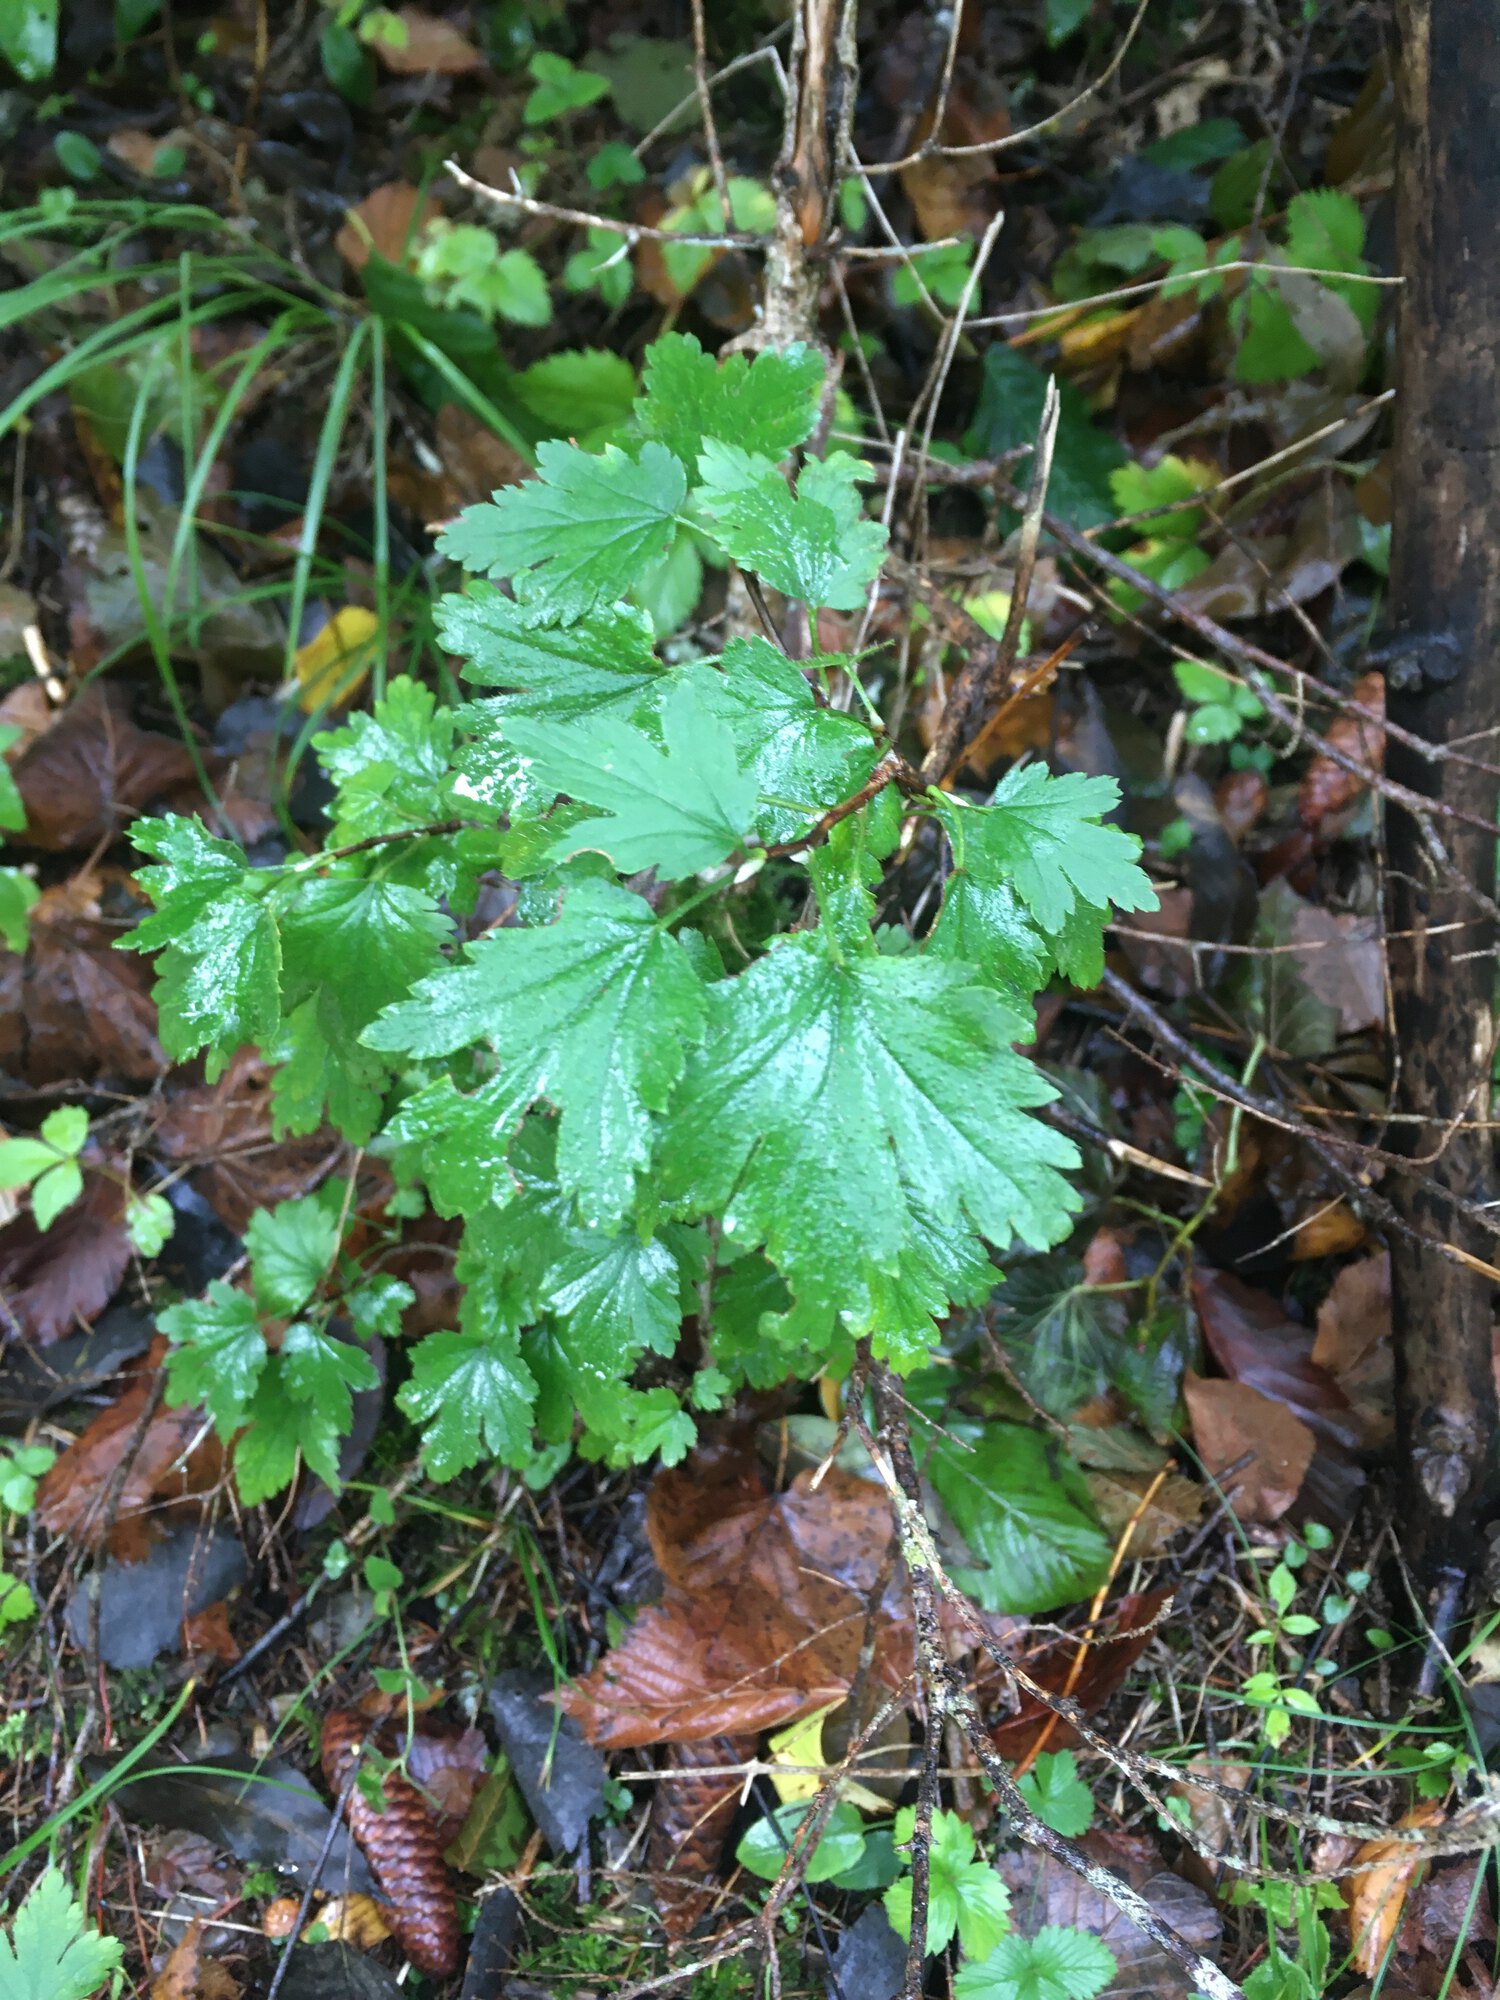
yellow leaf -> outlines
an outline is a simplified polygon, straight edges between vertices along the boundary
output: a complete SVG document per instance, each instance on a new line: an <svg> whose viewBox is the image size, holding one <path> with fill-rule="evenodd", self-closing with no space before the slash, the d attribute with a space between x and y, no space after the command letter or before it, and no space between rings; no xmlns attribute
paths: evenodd
<svg viewBox="0 0 1500 2000"><path fill-rule="evenodd" d="M336 611L315 637L297 650L294 656L294 669L299 686L298 703L306 714L352 695L367 677L380 620L367 608L347 604Z"/></svg>
<svg viewBox="0 0 1500 2000"><path fill-rule="evenodd" d="M844 1704L841 1700L811 1711L769 1737L770 1765L793 1768L770 1771L772 1785L783 1804L815 1798L824 1781L825 1754L822 1739L823 1726L828 1717ZM886 1813L893 1809L890 1801L847 1777L839 1785L839 1796L866 1812Z"/></svg>

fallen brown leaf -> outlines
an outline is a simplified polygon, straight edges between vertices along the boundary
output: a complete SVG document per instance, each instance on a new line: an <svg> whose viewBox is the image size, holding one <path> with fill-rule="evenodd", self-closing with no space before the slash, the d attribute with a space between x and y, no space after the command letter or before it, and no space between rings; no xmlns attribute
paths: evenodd
<svg viewBox="0 0 1500 2000"><path fill-rule="evenodd" d="M1142 1501L1154 1484L1154 1475L1142 1472L1089 1469L1084 1475L1105 1532L1118 1536L1135 1520L1122 1559L1137 1560L1159 1552L1185 1527L1195 1522L1202 1513L1205 1497L1201 1482L1173 1473L1162 1481L1136 1519Z"/></svg>
<svg viewBox="0 0 1500 2000"><path fill-rule="evenodd" d="M1288 1407L1242 1381L1207 1380L1189 1371L1184 1377L1184 1391L1196 1448L1210 1478L1223 1481L1234 1513L1241 1522L1269 1522L1279 1519L1295 1501L1313 1459L1316 1441L1310 1428Z"/></svg>
<svg viewBox="0 0 1500 2000"><path fill-rule="evenodd" d="M102 1074L130 1082L152 1082L170 1066L157 1038L151 967L142 957L114 949L129 924L104 916L100 899L109 894L127 908L124 876L91 871L44 890L30 911L27 952L19 957L0 952L0 984L5 1018L0 1031L4 1060L33 1086L91 1079Z"/></svg>
<svg viewBox="0 0 1500 2000"><path fill-rule="evenodd" d="M1382 1251L1341 1268L1318 1312L1312 1360L1341 1381L1362 1368L1378 1350L1389 1349L1392 1330L1390 1252Z"/></svg>
<svg viewBox="0 0 1500 2000"><path fill-rule="evenodd" d="M1336 1010L1341 1033L1356 1033L1385 1025L1386 1011L1384 952L1375 918L1349 913L1334 913L1321 906L1305 902L1294 911L1289 941L1300 948L1291 955L1307 987L1321 1000Z"/></svg>
<svg viewBox="0 0 1500 2000"><path fill-rule="evenodd" d="M1312 1360L1313 1331L1288 1318L1278 1299L1229 1275L1199 1263L1192 1278L1193 1300L1210 1354L1226 1375L1285 1405L1325 1441L1348 1447L1357 1441L1357 1427L1351 1422L1347 1398L1329 1373Z"/></svg>
<svg viewBox="0 0 1500 2000"><path fill-rule="evenodd" d="M150 2000L238 2000L241 1989L225 1967L205 1954L203 1944L204 1927L201 1920L194 1920L172 1951L150 1988Z"/></svg>
<svg viewBox="0 0 1500 2000"><path fill-rule="evenodd" d="M354 1893L347 1896L335 1896L322 1906L309 1930L317 1928L331 1941L344 1943L357 1950L371 1951L392 1935L381 1906L368 1894Z"/></svg>
<svg viewBox="0 0 1500 2000"><path fill-rule="evenodd" d="M88 685L45 733L31 743L12 768L27 813L26 831L11 837L32 847L55 852L90 848L116 838L137 814L149 808L188 810L200 799L192 759L179 738L139 728L130 718L124 694L95 682Z"/></svg>
<svg viewBox="0 0 1500 2000"><path fill-rule="evenodd" d="M419 1731L413 1735L406 1749L405 1767L413 1783L422 1791L438 1819L440 1844L447 1847L466 1818L475 1796L489 1771L490 1757L487 1741L480 1730L470 1727L458 1733L442 1734Z"/></svg>
<svg viewBox="0 0 1500 2000"><path fill-rule="evenodd" d="M1321 1199L1315 1202L1303 1219L1296 1226L1289 1252L1294 1263L1330 1256L1342 1255L1364 1246L1367 1239L1366 1227L1346 1201Z"/></svg>
<svg viewBox="0 0 1500 2000"><path fill-rule="evenodd" d="M1374 672L1361 676L1351 692L1359 712L1341 712L1326 732L1326 741L1345 756L1377 772L1383 768L1385 688L1383 673ZM1304 828L1326 833L1325 822L1354 804L1365 788L1363 782L1323 753L1317 754L1309 766L1299 791L1298 812Z"/></svg>
<svg viewBox="0 0 1500 2000"><path fill-rule="evenodd" d="M363 269L373 252L391 264L404 265L425 224L441 214L441 206L434 196L424 193L406 181L396 181L375 187L350 213L334 241L341 256L355 270Z"/></svg>
<svg viewBox="0 0 1500 2000"><path fill-rule="evenodd" d="M198 1410L161 1408L151 1417L119 1492L111 1522L103 1518L104 1503L153 1392L155 1375L167 1350L165 1340L157 1338L130 1387L111 1406L100 1412L55 1462L39 1485L35 1511L46 1528L92 1547L107 1535L108 1551L122 1561L142 1561L155 1535L184 1503L216 1486L224 1471L224 1450Z"/></svg>
<svg viewBox="0 0 1500 2000"><path fill-rule="evenodd" d="M197 1167L192 1184L232 1231L241 1235L255 1210L306 1194L326 1177L343 1155L343 1143L329 1131L279 1141L272 1133L271 1069L250 1049L240 1051L222 1077L213 1085L187 1085L169 1090L154 1129L150 1151L166 1164Z"/></svg>
<svg viewBox="0 0 1500 2000"><path fill-rule="evenodd" d="M1349 1874L1342 1888L1349 1915L1352 1965L1360 1972L1373 1976L1383 1963L1397 1931L1408 1894L1426 1865L1422 1850L1409 1843L1389 1840L1368 1842L1360 1847L1354 1859L1361 1872ZM1443 1817L1443 1809L1437 1801L1423 1801L1406 1813L1397 1824L1401 1831L1436 1825Z"/></svg>
<svg viewBox="0 0 1500 2000"><path fill-rule="evenodd" d="M879 1592L873 1680L889 1689L900 1685L911 1668L912 1644L904 1573L893 1559L889 1504L878 1487L834 1468L815 1489L810 1472L800 1474L784 1494L752 1496L757 1476L749 1452L725 1447L700 1452L673 1473L657 1476L665 1493L649 1519L653 1548L670 1582L662 1601L643 1612L620 1645L561 1697L593 1742L612 1748L755 1733L847 1694L855 1676L871 1593Z"/></svg>
<svg viewBox="0 0 1500 2000"><path fill-rule="evenodd" d="M230 1629L228 1604L222 1599L197 1612L183 1621L182 1650L187 1656L210 1655L227 1666L239 1659L241 1650Z"/></svg>
<svg viewBox="0 0 1500 2000"><path fill-rule="evenodd" d="M115 1182L85 1168L83 1195L62 1213L47 1232L38 1231L29 1209L0 1228L0 1283L10 1315L21 1334L44 1347L93 1318L109 1303L129 1266L132 1250L124 1225L125 1193Z"/></svg>
<svg viewBox="0 0 1500 2000"><path fill-rule="evenodd" d="M1167 1591L1123 1595L1095 1627L1071 1696L1085 1715L1109 1700L1150 1641L1149 1625L1167 1600ZM1077 1733L1036 1696L1020 1689L1013 1710L992 1723L989 1732L997 1750L1009 1761L1020 1761L1046 1731L1046 1747L1054 1751L1077 1743ZM1058 1634L1054 1628L1028 1636L1023 1624L1019 1634L1008 1629L995 1635L1037 1684L1056 1696L1072 1678L1081 1634ZM1011 1691L1009 1679L988 1656L976 1671L975 1696L981 1708L1002 1706Z"/></svg>
<svg viewBox="0 0 1500 2000"><path fill-rule="evenodd" d="M1064 1862L1032 1850L1000 1855L996 1867L1011 1893L1011 1914L1015 1929L1022 1936L1033 1937L1045 1926L1076 1928L1104 1943L1116 1960L1116 1972L1100 2000L1127 2000L1127 1996L1150 1996L1150 2000L1186 2000L1193 1989L1191 1979L1125 1915ZM1120 1873L1179 1937L1217 1962L1222 1922L1209 1895L1168 1870L1151 1842L1142 1838L1094 1831L1084 1835L1079 1843L1091 1858Z"/></svg>
<svg viewBox="0 0 1500 2000"><path fill-rule="evenodd" d="M373 47L386 70L398 75L467 75L485 67L485 58L472 42L450 23L410 4L397 10L397 16L405 31L404 40L377 39Z"/></svg>

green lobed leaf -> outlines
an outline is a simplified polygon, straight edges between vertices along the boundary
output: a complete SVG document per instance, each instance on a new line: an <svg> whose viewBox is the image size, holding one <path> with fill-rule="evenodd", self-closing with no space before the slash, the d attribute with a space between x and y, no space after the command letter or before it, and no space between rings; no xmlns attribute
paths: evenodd
<svg viewBox="0 0 1500 2000"><path fill-rule="evenodd" d="M515 390L532 414L555 436L568 438L590 449L610 441L628 419L636 393L635 370L624 356L606 349L563 350L533 364L516 377Z"/></svg>
<svg viewBox="0 0 1500 2000"><path fill-rule="evenodd" d="M940 1808L933 1813L929 1851L929 1882L925 1953L931 1956L946 1949L956 1932L968 1955L986 1955L1009 1928L1009 1891L988 1862L978 1856L973 1830L958 1814ZM909 1873L890 1886L883 1899L891 1924L903 1938L910 1939L912 1924L912 1885ZM894 1833L897 1850L910 1845L915 1829L915 1808L903 1807L895 1816Z"/></svg>
<svg viewBox="0 0 1500 2000"><path fill-rule="evenodd" d="M157 907L120 945L127 950L160 950L153 993L159 1012L158 1033L168 1053L180 1060L207 1049L206 1075L214 1082L239 1046L270 1043L280 1024L280 945L275 920L264 896L273 877L252 868L238 846L208 835L195 818L139 821L131 832L137 847L157 857L161 865L137 870L137 878Z"/></svg>
<svg viewBox="0 0 1500 2000"><path fill-rule="evenodd" d="M1018 1786L1027 1804L1046 1825L1068 1838L1074 1838L1087 1830L1094 1818L1094 1799L1089 1788L1078 1775L1077 1763L1073 1751L1064 1750L1054 1753L1042 1752L1037 1755L1033 1767L1018 1780Z"/></svg>
<svg viewBox="0 0 1500 2000"><path fill-rule="evenodd" d="M0 939L11 952L25 952L28 936L28 914L40 894L37 883L20 868L0 867Z"/></svg>
<svg viewBox="0 0 1500 2000"><path fill-rule="evenodd" d="M724 861L742 842L756 819L756 780L738 767L732 732L709 706L696 682L676 681L663 694L660 713L664 749L658 749L641 730L615 715L584 723L519 718L506 724L506 734L531 762L543 783L601 811L605 817L582 822L562 835L555 850L557 859L595 849L606 852L618 871L627 875L650 868L678 880Z"/></svg>
<svg viewBox="0 0 1500 2000"><path fill-rule="evenodd" d="M123 1952L119 1940L103 1937L89 1925L62 1872L50 1864L31 1890L14 1918L9 1939L0 1933L0 1990L7 2000L89 2000L120 1966Z"/></svg>
<svg viewBox="0 0 1500 2000"><path fill-rule="evenodd" d="M1060 384L1060 413L1047 496L1047 509L1079 528L1099 526L1114 520L1116 511L1110 487L1110 474L1125 462L1125 451L1115 438L1093 422L1087 399L1073 383ZM964 447L974 458L993 458L1035 443L1047 390L1048 375L1005 341L994 341L986 350L979 404ZM1025 478L1025 460L1016 475Z"/></svg>
<svg viewBox="0 0 1500 2000"><path fill-rule="evenodd" d="M481 1041L495 1047L503 1065L499 1084L482 1105L492 1133L515 1126L528 1106L545 1097L561 1109L557 1165L563 1185L578 1197L585 1222L608 1223L621 1217L631 1202L635 1176L650 1160L655 1123L683 1069L685 1047L703 1034L706 993L688 955L640 897L614 884L585 878L566 887L557 919L536 929L500 929L467 948L464 963L421 982L408 1003L387 1010L365 1035L374 1047L422 1056L446 1055Z"/></svg>
<svg viewBox="0 0 1500 2000"><path fill-rule="evenodd" d="M778 461L807 440L818 422L826 366L816 348L797 342L781 351L762 350L752 359L739 352L719 360L705 352L692 334L667 333L659 337L648 350L644 367L644 394L636 408L641 433L666 445L691 472L697 467L700 454L709 439L731 439L742 449Z"/></svg>
<svg viewBox="0 0 1500 2000"><path fill-rule="evenodd" d="M451 767L457 723L455 710L439 707L432 691L405 675L393 678L370 712L354 712L342 727L316 735L312 745L338 788L331 845L340 846L457 817L480 818L477 799L456 789L456 773Z"/></svg>
<svg viewBox="0 0 1500 2000"><path fill-rule="evenodd" d="M247 1294L217 1278L210 1283L203 1298L174 1305L158 1315L157 1325L174 1343L167 1357L167 1394L173 1405L203 1404L222 1438L228 1438L240 1424L266 1364L268 1353L255 1303Z"/></svg>
<svg viewBox="0 0 1500 2000"><path fill-rule="evenodd" d="M1014 1023L1013 1040L1030 1041L1035 1033L1033 998L1047 980L1051 955L1010 881L994 879L980 855L981 880L969 865L956 865L944 881L941 911L925 947L928 957L965 963L977 970L992 985Z"/></svg>
<svg viewBox="0 0 1500 2000"><path fill-rule="evenodd" d="M1077 1928L1046 1925L1032 1939L1015 1934L1005 1937L984 1960L961 1967L954 1984L955 2000L1094 2000L1116 1975L1117 1965L1113 1953L1102 1942Z"/></svg>
<svg viewBox="0 0 1500 2000"><path fill-rule="evenodd" d="M396 1397L403 1411L421 1427L426 1467L433 1477L443 1481L477 1463L486 1452L511 1465L523 1465L530 1455L532 1403L538 1386L521 1357L516 1334L497 1328L489 1331L440 1332L428 1335L411 1350L412 1376Z"/></svg>
<svg viewBox="0 0 1500 2000"><path fill-rule="evenodd" d="M1088 1594L1105 1578L1112 1550L1095 1517L1081 1472L1044 1437L1019 1425L999 1422L936 1441L927 1469L939 1497L982 1567L953 1566L952 1578L986 1610L1026 1614L1046 1611Z"/></svg>
<svg viewBox="0 0 1500 2000"><path fill-rule="evenodd" d="M2 755L19 741L24 731L17 725L0 723L0 830L19 831L24 828L26 821L25 807L10 767Z"/></svg>
<svg viewBox="0 0 1500 2000"><path fill-rule="evenodd" d="M1137 862L1140 840L1100 821L1120 800L1114 779L1073 773L1054 778L1041 764L1013 766L996 789L991 805L975 808L948 794L937 798L937 809L953 843L956 865L969 869L983 887L1009 880L1045 934L1055 934L1081 902L1095 907L1112 903L1129 910L1155 910L1156 894Z"/></svg>
<svg viewBox="0 0 1500 2000"><path fill-rule="evenodd" d="M728 555L778 589L815 607L860 610L883 559L887 537L882 524L865 518L857 485L868 469L843 451L803 464L795 494L772 459L718 439L708 439L699 457L699 499Z"/></svg>
<svg viewBox="0 0 1500 2000"><path fill-rule="evenodd" d="M353 1426L352 1392L378 1388L380 1377L369 1355L358 1347L305 1323L296 1323L287 1330L277 1355L278 1385L284 1402L297 1408L300 1422L298 1445L310 1468L337 1492L339 1445Z"/></svg>
<svg viewBox="0 0 1500 2000"><path fill-rule="evenodd" d="M811 1800L785 1803L753 1824L739 1841L735 1857L739 1864L763 1880L773 1880L780 1872L797 1830L812 1808ZM865 1848L866 1828L858 1809L846 1799L835 1802L800 1877L812 1885L840 1876L859 1862Z"/></svg>
<svg viewBox="0 0 1500 2000"><path fill-rule="evenodd" d="M1057 1236L1077 1199L1058 1169L1078 1164L1072 1145L1024 1114L1054 1095L1037 1071L1009 1048L1010 1021L995 997L968 968L918 957L836 956L827 939L799 933L733 979L708 988L709 1031L691 1058L668 1124L661 1169L666 1197L689 1212L719 1213L729 1236L744 1245L763 1244L801 1304L839 1315L854 1333L881 1328L900 1312L891 1291L903 1277L942 1282L978 1237L1003 1246L1016 1234L1039 1247Z"/></svg>
<svg viewBox="0 0 1500 2000"><path fill-rule="evenodd" d="M75 1161L68 1159L55 1163L34 1182L31 1192L33 1217L38 1229L45 1231L67 1207L79 1198L83 1191L83 1178L81 1170Z"/></svg>
<svg viewBox="0 0 1500 2000"><path fill-rule="evenodd" d="M708 708L725 720L733 733L736 759L760 795L753 826L767 843L793 839L810 828L822 813L858 791L875 767L880 752L868 728L856 718L819 703L803 671L763 637L733 638L725 647L716 668L705 661L677 670L676 678L692 685ZM843 660L825 660L824 665L844 665Z"/></svg>
<svg viewBox="0 0 1500 2000"><path fill-rule="evenodd" d="M539 479L499 491L492 502L469 508L439 538L439 550L469 569L496 577L531 576L539 597L562 619L579 618L602 601L621 596L646 563L663 553L686 492L686 477L678 460L661 445L648 440L635 461L611 445L597 457L554 439L538 447Z"/></svg>
<svg viewBox="0 0 1500 2000"><path fill-rule="evenodd" d="M256 1211L244 1232L245 1247L251 1258L254 1293L261 1312L274 1316L288 1316L300 1310L310 1299L334 1261L340 1240L337 1212L322 1195L314 1195L278 1204L274 1209Z"/></svg>
<svg viewBox="0 0 1500 2000"><path fill-rule="evenodd" d="M500 698L497 713L567 721L632 711L664 671L654 654L652 629L643 611L622 603L601 606L565 626L555 622L547 606L525 598L514 600L489 583L475 582L462 595L450 593L439 600L435 616L439 636L446 649L467 657L461 674L466 681L520 691Z"/></svg>

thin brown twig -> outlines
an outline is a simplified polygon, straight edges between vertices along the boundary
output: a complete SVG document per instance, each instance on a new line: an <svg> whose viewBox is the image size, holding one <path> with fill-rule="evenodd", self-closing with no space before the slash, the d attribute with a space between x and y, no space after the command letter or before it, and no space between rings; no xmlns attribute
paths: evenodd
<svg viewBox="0 0 1500 2000"><path fill-rule="evenodd" d="M935 133L919 147L903 158L878 164L867 171L885 174L896 173L931 158L958 159L992 155L1017 148L1054 130L1095 97L1119 71L1143 23L1150 0L1139 0L1121 43L1099 76L1057 110L1033 124L992 140L957 146L946 146L936 142Z"/></svg>
<svg viewBox="0 0 1500 2000"><path fill-rule="evenodd" d="M1015 578L1005 628L991 658L968 660L944 706L937 733L921 769L928 784L942 784L962 761L968 747L1002 697L1017 651L1035 565L1060 412L1060 398L1055 379L1049 377L1038 429L1019 540Z"/></svg>
<svg viewBox="0 0 1500 2000"><path fill-rule="evenodd" d="M708 75L704 0L691 0L691 15L694 53L694 79L714 185L719 199L721 216L726 223L731 219L728 180L717 130Z"/></svg>

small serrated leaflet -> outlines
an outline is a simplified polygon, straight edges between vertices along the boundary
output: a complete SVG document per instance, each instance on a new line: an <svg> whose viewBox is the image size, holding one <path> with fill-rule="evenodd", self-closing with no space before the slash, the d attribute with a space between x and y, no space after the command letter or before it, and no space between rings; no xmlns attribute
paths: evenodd
<svg viewBox="0 0 1500 2000"><path fill-rule="evenodd" d="M407 1415L423 1429L424 1459L429 1473L444 1481L476 1463L488 1452L505 1464L523 1464L529 1452L532 1408L537 1386L521 1356L515 1334L500 1330L486 1332L466 1331L430 1333L412 1349L412 1375L396 1399Z"/></svg>
<svg viewBox="0 0 1500 2000"><path fill-rule="evenodd" d="M774 587L815 607L849 610L861 609L884 556L887 532L879 523L864 517L857 485L867 469L844 452L805 462L794 493L772 459L711 438L700 455L699 499L728 555Z"/></svg>
<svg viewBox="0 0 1500 2000"><path fill-rule="evenodd" d="M1116 1976L1117 1962L1108 1947L1088 1933L1070 1926L1044 1926L1032 1939L1014 1933L1002 1939L988 1957L961 1967L954 1984L955 2000L1094 2000Z"/></svg>
<svg viewBox="0 0 1500 2000"><path fill-rule="evenodd" d="M538 447L539 478L498 491L492 502L468 508L439 538L440 551L470 569L499 578L530 575L536 596L561 619L581 617L596 605L622 595L646 564L664 552L687 490L682 464L663 446L648 440L635 460L612 445L596 456L554 439Z"/></svg>
<svg viewBox="0 0 1500 2000"><path fill-rule="evenodd" d="M166 1362L168 1398L176 1405L201 1403L214 1421L220 1436L227 1438L238 1426L264 1369L268 1353L255 1303L248 1295L220 1279L214 1279L202 1298L173 1305L158 1315L158 1327L173 1341Z"/></svg>
<svg viewBox="0 0 1500 2000"><path fill-rule="evenodd" d="M63 1873L50 1864L30 1891L14 1917L9 1938L0 1932L0 1988L5 2000L89 2000L118 1969L123 1956L120 1941L105 1937L89 1925Z"/></svg>
<svg viewBox="0 0 1500 2000"><path fill-rule="evenodd" d="M780 351L763 350L752 359L740 352L718 360L704 352L695 336L673 333L660 336L648 351L644 372L645 393L636 408L642 434L660 441L692 471L707 439L731 437L743 448L776 461L806 441L817 423L826 367L816 348L797 342Z"/></svg>
<svg viewBox="0 0 1500 2000"><path fill-rule="evenodd" d="M514 1124L529 1105L545 1097L562 1110L557 1166L564 1185L577 1194L586 1221L609 1222L623 1213L632 1198L635 1176L650 1158L654 1125L682 1071L685 1048L703 1032L706 993L688 955L640 897L612 883L585 879L567 887L555 922L535 928L502 929L468 947L464 962L419 984L411 1001L389 1010L365 1034L374 1047L424 1056L444 1055L480 1041L493 1045L504 1065L498 1091L484 1109L493 1125Z"/></svg>
<svg viewBox="0 0 1500 2000"><path fill-rule="evenodd" d="M756 818L757 796L755 777L738 766L733 735L692 682L673 682L663 696L660 713L663 748L658 749L642 730L616 717L566 725L527 719L507 725L507 735L531 762L543 783L599 810L603 816L575 826L558 840L557 859L594 848L607 853L619 872L628 875L651 867L676 880L723 862L744 839Z"/></svg>
<svg viewBox="0 0 1500 2000"><path fill-rule="evenodd" d="M1131 911L1155 909L1156 896L1138 863L1140 841L1101 820L1120 801L1114 779L1071 773L1055 778L1041 764L1015 765L1002 780L988 806L969 806L946 794L936 804L954 845L956 865L969 869L983 887L1009 880L1044 932L1052 934L1066 921L1079 901L1095 906L1112 902Z"/></svg>

